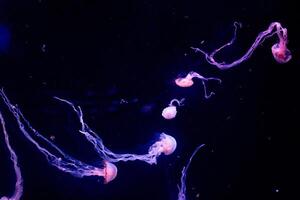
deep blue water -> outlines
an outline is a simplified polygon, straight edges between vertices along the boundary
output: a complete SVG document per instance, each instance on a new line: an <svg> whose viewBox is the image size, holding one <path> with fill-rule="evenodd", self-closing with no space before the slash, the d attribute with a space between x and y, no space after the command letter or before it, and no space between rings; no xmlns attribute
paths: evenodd
<svg viewBox="0 0 300 200"><path fill-rule="evenodd" d="M106 145L114 151L122 153L130 152L145 153L149 145L162 131L176 138L178 145L173 155L159 157L158 164L153 166L140 162L117 163L118 177L105 186L101 178L77 178L62 172L49 165L46 160L21 133L14 118L0 100L0 108L5 118L12 145L16 151L24 178L24 200L45 199L69 200L118 199L176 200L182 168L197 145L205 143L206 147L199 151L192 164L187 176L187 196L189 200L295 199L296 187L293 183L296 176L295 164L299 156L297 149L299 142L296 137L299 132L297 124L299 110L297 93L299 84L297 71L299 66L299 35L296 6L286 1L279 0L229 1L168 1L117 1L75 0L71 1L21 0L0 0L0 86L4 88L9 98L19 106L33 126L46 137L55 136L55 143L72 156L94 165L101 165L101 160L87 141L76 132L79 127L76 117L67 107L53 100L53 95L68 99L82 107L87 122L100 136ZM206 62L203 56L190 50L190 46L201 46L208 50L213 50L231 39L235 20L242 23L235 44L222 52L218 58L229 62L242 55L252 43L259 32L265 29L272 21L278 21L289 30L289 48L294 56L289 63L279 64L273 59L270 48L276 42L276 38L267 39L247 62L226 71L221 71ZM223 79L222 85L210 83L208 89L217 94L208 100L203 97L203 89L200 81L196 81L195 86L185 89L176 87L173 80L180 74L185 74L192 70L207 76L214 76ZM15 179L2 133L0 139L0 197L12 193ZM185 105L179 108L177 118L168 122L161 117L161 110L174 98L186 98ZM129 103L120 104L122 98Z"/></svg>

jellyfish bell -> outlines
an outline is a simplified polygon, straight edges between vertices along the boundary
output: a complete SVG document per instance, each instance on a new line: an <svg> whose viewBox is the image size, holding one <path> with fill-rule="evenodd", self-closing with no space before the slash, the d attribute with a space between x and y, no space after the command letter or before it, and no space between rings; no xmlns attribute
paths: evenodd
<svg viewBox="0 0 300 200"><path fill-rule="evenodd" d="M162 149L162 153L166 154L164 155L169 155L173 153L175 150L177 146L177 143L174 137L171 136L164 133L162 133L160 137L161 141Z"/></svg>
<svg viewBox="0 0 300 200"><path fill-rule="evenodd" d="M105 161L104 164L104 183L106 184L115 179L117 175L117 167L113 164L109 162Z"/></svg>
<svg viewBox="0 0 300 200"><path fill-rule="evenodd" d="M175 82L177 86L186 88L187 87L191 87L194 83L192 79L193 78L186 77L184 78L177 78L175 81Z"/></svg>
<svg viewBox="0 0 300 200"><path fill-rule="evenodd" d="M274 44L271 49L272 51L273 56L275 60L279 63L284 64L282 63L287 63L292 57L291 53L289 49L287 49L286 45L281 45L278 43L276 44Z"/></svg>
<svg viewBox="0 0 300 200"><path fill-rule="evenodd" d="M9 200L9 198L4 196L5 197L1 197L0 200Z"/></svg>
<svg viewBox="0 0 300 200"><path fill-rule="evenodd" d="M162 114L162 116L166 119L172 119L176 117L177 111L176 106L171 105L163 109Z"/></svg>

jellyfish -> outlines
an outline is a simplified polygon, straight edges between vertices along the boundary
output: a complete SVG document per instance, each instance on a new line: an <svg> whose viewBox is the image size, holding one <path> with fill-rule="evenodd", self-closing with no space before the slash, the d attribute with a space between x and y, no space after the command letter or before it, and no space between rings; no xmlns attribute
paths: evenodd
<svg viewBox="0 0 300 200"><path fill-rule="evenodd" d="M288 40L287 35L287 30L286 28L282 28L281 30L277 32L278 38L279 38L279 42L273 45L272 48L271 48L274 59L279 63L283 64L288 62L292 57L290 50L287 47Z"/></svg>
<svg viewBox="0 0 300 200"><path fill-rule="evenodd" d="M206 145L204 144L199 145L196 149L195 149L188 162L186 166L184 167L183 168L181 173L182 173L180 186L178 185L179 192L178 195L178 200L186 200L186 175L189 167L193 158L200 149Z"/></svg>
<svg viewBox="0 0 300 200"><path fill-rule="evenodd" d="M176 99L172 99L171 101L167 107L163 109L162 114L163 117L168 120L175 118L177 113L177 109L175 105L173 104L176 103L179 105L177 106L182 106L185 99L184 98L180 100Z"/></svg>
<svg viewBox="0 0 300 200"><path fill-rule="evenodd" d="M1 111L0 113L0 119L2 126L2 131L4 135L5 143L8 149L10 154L10 158L13 164L16 178L15 189L13 195L10 197L8 197L4 196L0 198L0 200L19 200L21 197L23 193L23 180L20 168L18 162L18 158L15 152L11 146L10 143L8 134L6 130L5 123L5 121L3 117Z"/></svg>
<svg viewBox="0 0 300 200"><path fill-rule="evenodd" d="M207 100L209 98L216 93L213 92L210 92L209 96L207 93L207 90L205 82L210 80L214 80L219 82L220 84L222 83L221 79L213 77L207 78L203 77L203 76L196 72L191 71L184 77L180 77L175 80L176 85L178 85L180 87L190 87L194 84L193 79L193 78L197 78L201 80L204 88L204 95Z"/></svg>
<svg viewBox="0 0 300 200"><path fill-rule="evenodd" d="M112 167L114 163L121 161L133 161L137 160L145 162L149 164L157 164L157 159L161 154L168 155L172 154L175 150L177 145L175 138L165 133L161 133L157 141L150 146L146 154L128 154L130 153L121 154L115 153L108 149L103 143L102 139L84 122L83 113L80 106L76 106L69 101L56 97L53 98L67 104L72 107L78 118L81 126L79 133L83 134L87 140L91 143L98 154L104 161L104 168L94 167L73 158L65 153L60 149L51 141L46 138L32 127L29 122L24 116L18 107L13 105L5 94L3 90L0 90L0 95L11 112L17 121L20 129L24 136L36 146L40 152L45 155L50 164L65 172L67 172L75 176L83 177L84 176L93 176L97 175L106 178L105 175L111 173L105 173L105 168L116 169L116 167ZM47 143L56 154L53 153L43 147L30 135L29 130L35 136ZM116 174L118 170L111 170ZM26 124L27 130L25 127Z"/></svg>
<svg viewBox="0 0 300 200"><path fill-rule="evenodd" d="M214 59L215 55L220 51L226 47L231 46L234 42L236 38L236 34L238 27L242 27L240 23L234 22L234 31L233 38L227 43L219 48L215 50L211 53L208 53L203 50L199 48L191 47L195 52L203 53L207 61L207 62L217 67L222 70L224 69L228 69L235 66L240 64L250 58L254 51L258 46L264 42L264 40L277 34L278 38L278 42L274 44L271 48L272 53L275 60L279 63L287 63L292 57L290 50L287 47L288 40L287 29L282 27L282 25L278 22L272 22L266 30L259 33L251 47L248 50L243 56L236 60L231 63L219 62Z"/></svg>
<svg viewBox="0 0 300 200"><path fill-rule="evenodd" d="M94 176L103 177L106 184L111 181L115 178L117 174L117 170L116 166L108 161L104 160L102 167L98 167L87 164L70 156L63 151L51 141L49 140L32 127L28 120L24 116L20 109L15 105L11 104L9 100L2 89L0 91L0 95L4 101L4 102L17 121L19 128L25 137L45 156L49 164L64 172L68 173L76 177ZM45 143L49 145L49 148L44 147L34 138L38 138Z"/></svg>
<svg viewBox="0 0 300 200"><path fill-rule="evenodd" d="M71 102L67 100L57 97L53 98L59 101L65 103L70 106L77 115L81 126L79 133L83 134L88 141L92 144L94 148L101 158L108 161L113 163L123 161L123 162L139 160L145 162L149 164L157 164L157 159L161 154L168 155L172 154L176 150L177 144L175 138L165 133L160 133L158 140L151 145L148 149L148 153L144 154L134 154L126 153L122 154L113 152L105 146L101 138L84 122L82 110L80 106L76 106Z"/></svg>
<svg viewBox="0 0 300 200"><path fill-rule="evenodd" d="M99 169L95 171L93 171L93 175L99 176L103 176L104 180L105 185L106 184L110 182L115 179L117 175L117 171L118 171L116 166L113 164L107 161L104 161L104 168L99 170Z"/></svg>

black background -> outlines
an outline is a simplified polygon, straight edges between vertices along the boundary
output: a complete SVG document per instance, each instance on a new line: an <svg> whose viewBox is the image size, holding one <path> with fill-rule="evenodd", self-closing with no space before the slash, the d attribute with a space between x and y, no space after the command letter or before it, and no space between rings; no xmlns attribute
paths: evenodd
<svg viewBox="0 0 300 200"><path fill-rule="evenodd" d="M182 168L197 145L208 144L196 156L188 173L187 182L187 199L215 200L226 199L297 199L294 195L296 187L296 161L300 158L297 152L298 116L298 99L299 35L297 16L297 6L288 1L273 0L231 1L177 1L173 0L155 1L132 0L128 1L65 0L61 1L31 0L0 0L0 83L11 100L18 104L34 127L47 137L55 135L55 143L70 155L94 165L101 165L101 160L83 137L76 132L79 126L76 117L69 108L53 100L52 95L68 99L81 106L87 122L103 139L105 144L115 152L127 152L144 153L161 131L176 137L178 146L173 155L160 157L157 165L151 166L141 162L118 163L118 177L108 185L103 185L101 178L90 177L80 179L64 173L49 165L46 160L20 132L14 119L2 102L0 107L5 117L12 144L18 156L24 179L24 200L45 199L177 199L177 186ZM294 56L288 64L279 64L273 59L270 48L278 39L274 37L266 40L247 62L226 71L221 71L207 63L202 55L191 52L190 46L202 47L210 51L231 39L234 21L241 22L243 26L238 32L236 44L221 53L218 59L230 62L242 55L252 43L259 32L266 29L271 22L278 21L289 30L289 48ZM210 100L204 99L201 82L196 81L193 87L185 89L176 87L173 80L180 74L185 74L192 70L206 76L214 76L223 79L222 85L210 83L208 89L217 93ZM0 140L0 196L12 194L14 185L14 175L2 134ZM161 110L174 98L186 98L185 105L179 108L177 118L171 121L164 120L161 116ZM122 98L129 103L120 104Z"/></svg>

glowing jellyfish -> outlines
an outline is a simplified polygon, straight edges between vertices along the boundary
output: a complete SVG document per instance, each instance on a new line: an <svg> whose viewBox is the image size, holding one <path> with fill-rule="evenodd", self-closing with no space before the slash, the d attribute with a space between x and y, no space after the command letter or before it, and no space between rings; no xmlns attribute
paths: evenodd
<svg viewBox="0 0 300 200"><path fill-rule="evenodd" d="M177 142L176 142L175 138L169 135L163 133L160 135L160 139L152 145L150 147L148 151L149 154L154 156L158 156L162 153L166 155L168 155L172 154L175 150L177 146Z"/></svg>
<svg viewBox="0 0 300 200"><path fill-rule="evenodd" d="M205 146L205 144L201 144L203 145L198 146L194 151L189 160L187 164L182 170L181 182L180 186L178 185L179 192L178 195L178 200L186 200L186 175L189 167L193 158L199 150L200 149Z"/></svg>
<svg viewBox="0 0 300 200"><path fill-rule="evenodd" d="M227 69L240 64L241 63L249 59L257 47L264 42L265 39L277 34L279 41L271 47L272 52L273 56L278 63L285 63L289 61L292 57L290 52L287 47L288 40L287 29L282 27L280 23L278 22L272 22L266 30L259 33L254 42L247 52L240 58L236 60L231 63L227 64L224 62L219 62L215 60L214 56L220 51L224 48L232 45L236 38L236 36L237 28L241 26L242 25L236 22L234 24L234 33L233 37L230 42L227 43L219 48L215 50L211 53L208 53L203 50L199 48L190 47L197 52L199 52L205 55L207 62L218 67L220 69Z"/></svg>
<svg viewBox="0 0 300 200"><path fill-rule="evenodd" d="M83 117L83 113L80 106L76 106L71 102L67 100L56 97L53 97L56 99L71 106L73 110L77 115L78 118L81 125L79 132L84 135L89 142L94 146L94 148L101 158L108 161L113 163L122 161L126 162L127 161L134 161L136 160L143 161L149 164L157 164L157 157L162 154L168 155L172 154L175 150L177 145L175 138L171 136L164 133L160 133L159 139L150 146L147 154L132 154L128 153L122 154L115 153L108 149L103 143L102 139L92 130L89 127L84 121Z"/></svg>
<svg viewBox="0 0 300 200"><path fill-rule="evenodd" d="M213 77L208 78L204 77L196 72L191 71L184 77L180 77L175 80L176 85L180 87L190 87L194 84L193 79L193 78L197 78L201 80L204 88L204 95L207 100L209 98L216 93L213 92L210 92L209 96L207 93L206 83L205 82L210 80L214 80L220 82L218 83L222 83L221 79Z"/></svg>
<svg viewBox="0 0 300 200"><path fill-rule="evenodd" d="M5 125L5 121L3 117L1 111L0 114L0 119L2 126L2 130L4 135L5 141L5 143L8 149L10 154L10 158L13 164L16 177L15 189L13 195L10 197L8 197L4 196L0 198L0 200L19 200L21 197L23 193L23 181L21 172L20 168L18 164L18 160L17 156L15 152L11 146L9 141L9 137L7 133Z"/></svg>
<svg viewBox="0 0 300 200"><path fill-rule="evenodd" d="M51 141L49 140L32 127L29 122L24 116L18 107L11 104L9 100L5 94L3 90L0 90L0 95L11 112L14 116L18 124L19 128L23 134L30 142L34 144L39 151L45 156L49 164L64 172L69 173L74 176L78 177L91 176L98 176L103 177L105 182L107 183L115 178L117 174L117 167L108 161L104 161L104 167L100 168L85 163L72 157L64 152ZM35 137L41 140L45 143L49 145L49 148L42 147L39 143L34 137Z"/></svg>
<svg viewBox="0 0 300 200"><path fill-rule="evenodd" d="M117 175L117 171L118 171L116 166L113 164L109 162L105 161L104 162L104 168L102 169L97 169L93 171L92 170L92 174L96 176L103 176L104 180L105 185L106 184L115 179Z"/></svg>
<svg viewBox="0 0 300 200"><path fill-rule="evenodd" d="M287 37L287 29L285 28L281 28L283 29L279 32L277 32L278 38L279 38L279 42L273 45L272 48L271 48L274 59L279 63L287 63L292 57L290 50L287 47L288 38Z"/></svg>
<svg viewBox="0 0 300 200"><path fill-rule="evenodd" d="M169 120L175 118L177 114L177 107L173 104L176 103L179 105L177 106L182 106L185 99L184 98L180 100L180 101L176 99L171 100L171 101L168 106L169 107L164 108L162 112L162 115L164 118Z"/></svg>

